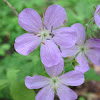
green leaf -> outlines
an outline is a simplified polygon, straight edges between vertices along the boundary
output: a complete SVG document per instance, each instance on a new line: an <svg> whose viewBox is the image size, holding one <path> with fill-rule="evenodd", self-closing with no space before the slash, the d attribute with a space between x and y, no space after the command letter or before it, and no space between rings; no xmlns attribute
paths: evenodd
<svg viewBox="0 0 100 100"><path fill-rule="evenodd" d="M65 58L64 60L65 64L64 69L64 73L74 70L75 65L79 64L74 60L76 59L70 58Z"/></svg>
<svg viewBox="0 0 100 100"><path fill-rule="evenodd" d="M10 44L3 44L2 47L3 50L9 50L10 48Z"/></svg>
<svg viewBox="0 0 100 100"><path fill-rule="evenodd" d="M83 97L79 97L79 99L77 100L85 100L85 98Z"/></svg>
<svg viewBox="0 0 100 100"><path fill-rule="evenodd" d="M8 80L4 79L1 79L0 82L0 90L3 89L8 86Z"/></svg>
<svg viewBox="0 0 100 100"><path fill-rule="evenodd" d="M77 4L75 8L75 9L77 13L76 18L81 21L83 21L83 20L93 17L91 16L93 13L93 7L91 4L90 5L88 0L84 1L86 0L80 0Z"/></svg>
<svg viewBox="0 0 100 100"><path fill-rule="evenodd" d="M0 51L0 55L3 56L5 55L5 52L1 47Z"/></svg>
<svg viewBox="0 0 100 100"><path fill-rule="evenodd" d="M1 45L0 46L0 55L3 56L5 55L5 50L9 50L10 48L10 44L3 44Z"/></svg>
<svg viewBox="0 0 100 100"><path fill-rule="evenodd" d="M14 100L35 100L35 92L32 90L26 88L24 83L22 82L14 82L16 83L12 84L10 89L12 97Z"/></svg>
<svg viewBox="0 0 100 100"><path fill-rule="evenodd" d="M8 69L7 72L7 77L10 83L11 82L12 83L16 81L17 75L17 74L19 71L19 70L12 68L13 69Z"/></svg>
<svg viewBox="0 0 100 100"><path fill-rule="evenodd" d="M100 81L100 76L95 72L93 68L89 68L91 69L89 71L85 73L85 78L90 81L91 80L93 80Z"/></svg>

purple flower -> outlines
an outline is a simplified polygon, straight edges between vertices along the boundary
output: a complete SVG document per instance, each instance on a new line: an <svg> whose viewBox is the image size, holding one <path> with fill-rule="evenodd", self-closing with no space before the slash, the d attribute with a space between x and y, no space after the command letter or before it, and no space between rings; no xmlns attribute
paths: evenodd
<svg viewBox="0 0 100 100"><path fill-rule="evenodd" d="M55 66L51 67L45 67L46 70L50 77L50 78L45 77L45 76L36 75L32 76L34 77L26 76L25 80L25 84L28 89L37 89L42 88L38 93L36 96L35 100L54 100L54 96L55 90L57 94L60 99L61 100L76 100L78 96L77 95L74 91L69 88L68 85L71 86L77 86L81 85L84 81L84 77L83 73L80 72L75 70L73 71L68 72L60 76L59 76L62 72L64 65L64 63L62 59L59 64Z"/></svg>
<svg viewBox="0 0 100 100"><path fill-rule="evenodd" d="M74 45L77 39L76 33L69 27L65 28L65 27L57 29L64 21L66 17L66 12L64 8L59 5L53 5L49 7L48 7L45 14L44 18L44 22L42 24L42 20L38 13L33 9L29 8L23 10L19 15L18 21L20 26L27 31L29 32L27 33L26 33L16 38L14 46L16 51L21 54L26 56L27 55L35 49L37 48L40 43L42 43L41 45L40 52L41 60L44 65L48 67L55 65L56 65L60 62L61 58L61 53L57 45L62 46L70 47Z"/></svg>
<svg viewBox="0 0 100 100"><path fill-rule="evenodd" d="M100 29L100 5L98 5L94 14L95 22L99 27Z"/></svg>
<svg viewBox="0 0 100 100"><path fill-rule="evenodd" d="M75 45L70 48L61 47L62 55L63 57L74 56L76 55L76 59L79 64L79 66L76 66L75 69L80 71L84 73L89 70L89 64L88 66L87 56L89 60L96 65L100 66L100 39L88 39L85 43L85 39L86 35L84 27L80 24L78 23L75 24L71 26L73 29L74 30L76 30L78 37L78 39Z"/></svg>

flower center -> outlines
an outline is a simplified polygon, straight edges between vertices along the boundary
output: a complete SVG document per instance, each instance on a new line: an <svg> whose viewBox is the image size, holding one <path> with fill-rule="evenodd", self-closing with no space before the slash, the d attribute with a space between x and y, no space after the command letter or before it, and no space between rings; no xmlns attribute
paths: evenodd
<svg viewBox="0 0 100 100"><path fill-rule="evenodd" d="M47 29L46 26L44 26L37 35L39 37L41 37L41 41L44 42L46 40L51 40L49 39L53 38L54 34L52 33L52 29L50 30Z"/></svg>
<svg viewBox="0 0 100 100"><path fill-rule="evenodd" d="M81 52L85 52L89 49L84 45L80 46L79 45L79 49Z"/></svg>
<svg viewBox="0 0 100 100"><path fill-rule="evenodd" d="M55 91L58 87L60 83L60 81L58 77L53 77L50 79L50 83L52 86L54 90L55 88Z"/></svg>
<svg viewBox="0 0 100 100"><path fill-rule="evenodd" d="M43 40L43 41L47 39L50 39L50 34L49 36L50 31L45 29L43 31L42 29L40 33L41 35L41 40Z"/></svg>

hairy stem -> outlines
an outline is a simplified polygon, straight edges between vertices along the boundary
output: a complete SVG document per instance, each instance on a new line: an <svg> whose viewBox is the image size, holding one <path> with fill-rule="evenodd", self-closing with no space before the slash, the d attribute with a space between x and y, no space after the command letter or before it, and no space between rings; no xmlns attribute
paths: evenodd
<svg viewBox="0 0 100 100"><path fill-rule="evenodd" d="M12 5L6 0L3 1L13 10L13 11L18 18L18 13Z"/></svg>

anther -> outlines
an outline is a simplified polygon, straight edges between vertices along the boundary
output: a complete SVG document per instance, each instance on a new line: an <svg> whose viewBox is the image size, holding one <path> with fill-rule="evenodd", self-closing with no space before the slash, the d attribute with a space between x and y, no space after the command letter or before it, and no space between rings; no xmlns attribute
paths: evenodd
<svg viewBox="0 0 100 100"><path fill-rule="evenodd" d="M48 34L51 35L52 35L52 33Z"/></svg>
<svg viewBox="0 0 100 100"><path fill-rule="evenodd" d="M47 39L45 40L49 40L51 39Z"/></svg>
<svg viewBox="0 0 100 100"><path fill-rule="evenodd" d="M54 34L52 34L52 39L54 36Z"/></svg>
<svg viewBox="0 0 100 100"><path fill-rule="evenodd" d="M53 30L53 25L51 28L51 34Z"/></svg>
<svg viewBox="0 0 100 100"><path fill-rule="evenodd" d="M45 25L42 21L42 25L45 26Z"/></svg>
<svg viewBox="0 0 100 100"><path fill-rule="evenodd" d="M36 37L41 37L41 35L39 35Z"/></svg>
<svg viewBox="0 0 100 100"><path fill-rule="evenodd" d="M40 42L44 45L46 44L44 42Z"/></svg>
<svg viewBox="0 0 100 100"><path fill-rule="evenodd" d="M37 33L34 33L34 35L37 35Z"/></svg>

